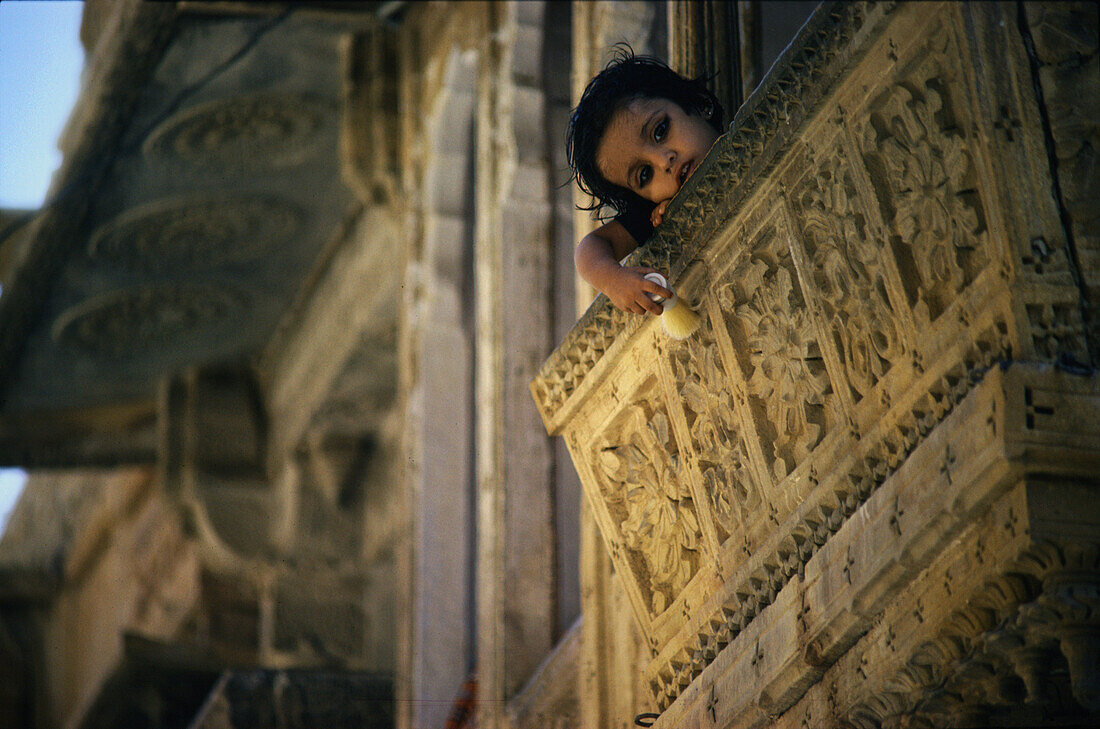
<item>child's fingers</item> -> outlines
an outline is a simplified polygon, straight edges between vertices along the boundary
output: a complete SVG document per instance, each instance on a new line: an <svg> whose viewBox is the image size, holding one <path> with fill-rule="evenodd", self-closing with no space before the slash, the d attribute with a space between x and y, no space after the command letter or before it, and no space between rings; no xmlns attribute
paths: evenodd
<svg viewBox="0 0 1100 729"><path fill-rule="evenodd" d="M674 294L670 289L661 286L652 280L644 279L642 286L644 291L648 293L656 294L665 299L671 299Z"/></svg>
<svg viewBox="0 0 1100 729"><path fill-rule="evenodd" d="M669 203L669 200L665 200L656 206L651 213L651 224L655 227L659 225L663 220L663 216Z"/></svg>
<svg viewBox="0 0 1100 729"><path fill-rule="evenodd" d="M643 300L638 302L642 306L645 311L655 315L661 315L663 312L663 307L659 304L647 296L642 296Z"/></svg>

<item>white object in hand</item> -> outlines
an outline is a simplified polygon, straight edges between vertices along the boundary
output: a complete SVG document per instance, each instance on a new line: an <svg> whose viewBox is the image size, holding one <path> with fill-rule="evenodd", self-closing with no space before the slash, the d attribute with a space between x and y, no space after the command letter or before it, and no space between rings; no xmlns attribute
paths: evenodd
<svg viewBox="0 0 1100 729"><path fill-rule="evenodd" d="M648 294L652 300L662 305L663 311L661 318L663 327L669 336L676 339L684 339L694 333L700 324L700 317L674 293L671 299L666 299L656 294ZM665 288L669 288L667 281L664 276L658 273L649 273L644 276L645 279L652 281Z"/></svg>

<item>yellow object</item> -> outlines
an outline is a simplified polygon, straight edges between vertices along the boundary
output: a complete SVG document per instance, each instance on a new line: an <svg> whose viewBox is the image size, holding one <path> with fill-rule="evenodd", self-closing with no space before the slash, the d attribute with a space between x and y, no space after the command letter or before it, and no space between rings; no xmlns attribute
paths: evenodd
<svg viewBox="0 0 1100 729"><path fill-rule="evenodd" d="M661 320L664 329L669 336L676 339L683 339L688 337L698 329L701 320L700 316L674 294L671 299L665 299L656 295L649 295L654 301L661 304L663 308ZM651 273L645 276L646 279L653 281L665 288L669 288L667 281L661 274Z"/></svg>
<svg viewBox="0 0 1100 729"><path fill-rule="evenodd" d="M700 316L676 296L664 310L661 319L663 327L669 336L676 339L683 339L688 337L696 331L701 321Z"/></svg>

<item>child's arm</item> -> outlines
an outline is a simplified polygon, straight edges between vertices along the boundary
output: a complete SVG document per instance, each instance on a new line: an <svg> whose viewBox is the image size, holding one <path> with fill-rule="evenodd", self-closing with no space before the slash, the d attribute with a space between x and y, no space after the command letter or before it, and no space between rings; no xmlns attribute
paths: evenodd
<svg viewBox="0 0 1100 729"><path fill-rule="evenodd" d="M669 299L673 294L667 289L645 279L643 275L656 271L649 267L624 267L618 262L636 248L637 243L623 225L616 221L610 221L586 236L578 243L575 252L575 266L582 278L607 296L617 308L642 315L647 311L656 315L662 314L662 307L649 297L647 293L653 293Z"/></svg>

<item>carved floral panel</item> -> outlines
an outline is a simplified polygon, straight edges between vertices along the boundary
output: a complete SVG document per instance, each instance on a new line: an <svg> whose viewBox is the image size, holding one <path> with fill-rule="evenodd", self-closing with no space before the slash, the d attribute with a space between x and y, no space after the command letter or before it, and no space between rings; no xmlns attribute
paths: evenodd
<svg viewBox="0 0 1100 729"><path fill-rule="evenodd" d="M828 147L811 162L812 169L792 195L801 227L801 238L807 254L810 274L823 309L825 330L831 333L856 403L867 396L894 363L902 357L904 346L888 293L883 262L883 242L872 235L864 200L859 199L849 161L838 143Z"/></svg>
<svg viewBox="0 0 1100 729"><path fill-rule="evenodd" d="M984 250L985 214L977 183L971 149L975 143L968 139L964 100L955 98L964 87L955 77L959 51L950 30L941 26L931 31L927 48L898 83L885 88L856 127L863 155L884 220L890 229L891 244L909 301L920 321L929 323L937 319L956 295L972 282L989 261Z"/></svg>
<svg viewBox="0 0 1100 729"><path fill-rule="evenodd" d="M702 538L699 519L666 408L654 394L641 398L626 406L596 443L592 459L601 495L616 532L609 539L621 542L636 583L652 617L661 614L673 603L701 566ZM655 392L652 380L641 388L641 392Z"/></svg>
<svg viewBox="0 0 1100 729"><path fill-rule="evenodd" d="M722 543L731 535L743 530L763 501L761 487L750 468L747 450L729 380L720 362L718 346L711 331L704 329L671 352L670 360L679 398L688 428L692 455L706 501L705 505L714 523L718 542Z"/></svg>
<svg viewBox="0 0 1100 729"><path fill-rule="evenodd" d="M745 262L732 269L715 290L747 385L750 405L756 419L764 452L777 479L782 479L802 461L825 436L827 426L826 401L832 390L818 343L813 319L797 280L788 246L773 227L766 231Z"/></svg>

